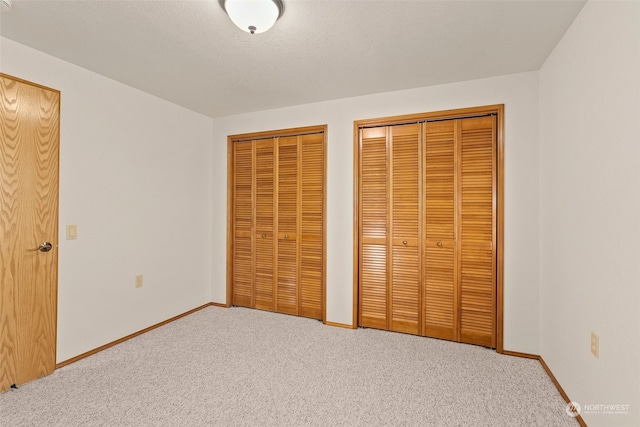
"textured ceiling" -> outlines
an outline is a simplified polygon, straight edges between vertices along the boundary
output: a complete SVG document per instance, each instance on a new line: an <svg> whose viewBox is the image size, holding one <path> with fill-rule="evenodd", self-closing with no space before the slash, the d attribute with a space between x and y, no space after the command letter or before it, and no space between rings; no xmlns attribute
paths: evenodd
<svg viewBox="0 0 640 427"><path fill-rule="evenodd" d="M215 0L201 1L49 1L13 0L13 10L0 14L0 35L91 70L211 117L216 117L334 99L528 71L538 70L583 6L585 1L499 1L285 0L285 15L265 34L251 35L235 27Z"/></svg>

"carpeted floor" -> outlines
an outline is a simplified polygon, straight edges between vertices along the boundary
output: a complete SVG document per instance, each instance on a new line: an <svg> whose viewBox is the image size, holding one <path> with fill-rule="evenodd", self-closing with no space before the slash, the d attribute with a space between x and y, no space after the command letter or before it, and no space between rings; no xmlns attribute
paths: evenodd
<svg viewBox="0 0 640 427"><path fill-rule="evenodd" d="M565 414L565 403L538 361L501 355L481 347L370 329L352 330L328 326L314 320L241 308L229 309L210 307L55 371L52 375L0 395L0 426L426 426L577 426L577 421Z"/></svg>

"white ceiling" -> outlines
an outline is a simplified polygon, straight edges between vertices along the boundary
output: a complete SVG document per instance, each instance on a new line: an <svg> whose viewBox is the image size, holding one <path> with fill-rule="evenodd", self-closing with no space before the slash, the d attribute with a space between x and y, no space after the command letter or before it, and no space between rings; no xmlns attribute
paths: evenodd
<svg viewBox="0 0 640 427"><path fill-rule="evenodd" d="M211 117L216 117L354 96L538 70L584 5L585 0L533 1L510 0L506 1L306 0L285 0L285 13L271 30L263 34L251 35L235 27L215 0L169 1L107 1L103 0L63 1L12 0L13 9L0 15L1 35Z"/></svg>

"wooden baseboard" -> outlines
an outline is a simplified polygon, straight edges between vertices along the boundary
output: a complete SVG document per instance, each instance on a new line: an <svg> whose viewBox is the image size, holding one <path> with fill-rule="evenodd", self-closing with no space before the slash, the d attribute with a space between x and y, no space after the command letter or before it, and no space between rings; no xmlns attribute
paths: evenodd
<svg viewBox="0 0 640 427"><path fill-rule="evenodd" d="M533 354L525 353L503 350L501 354L512 356L538 360L549 377L566 403L570 403L571 400L561 386L557 380L549 367L541 356ZM575 417L581 427L586 427L588 426L580 414Z"/></svg>
<svg viewBox="0 0 640 427"><path fill-rule="evenodd" d="M73 363L97 353L108 348L116 345L135 337L167 324L198 311L215 304L213 303L208 303L171 318L119 339L79 355L56 364L56 369L60 368Z"/></svg>
<svg viewBox="0 0 640 427"><path fill-rule="evenodd" d="M554 384L561 395L568 404L571 400L563 389L546 363L543 358L539 355L539 361ZM588 427L582 416L577 414L576 419L582 427Z"/></svg>
<svg viewBox="0 0 640 427"><path fill-rule="evenodd" d="M228 305L224 303L222 303L210 302L209 305L218 307L227 308L231 307L231 305Z"/></svg>
<svg viewBox="0 0 640 427"><path fill-rule="evenodd" d="M344 328L351 329L358 329L352 325L335 322L325 321L323 323L326 325L331 326Z"/></svg>
<svg viewBox="0 0 640 427"><path fill-rule="evenodd" d="M505 350L502 350L504 351L498 353L510 356L525 358L531 359L540 360L540 356L538 355L527 353L517 352Z"/></svg>

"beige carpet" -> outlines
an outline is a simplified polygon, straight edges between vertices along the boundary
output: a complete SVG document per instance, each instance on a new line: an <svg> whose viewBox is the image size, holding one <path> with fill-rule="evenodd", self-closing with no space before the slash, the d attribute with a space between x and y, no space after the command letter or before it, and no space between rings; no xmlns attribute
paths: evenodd
<svg viewBox="0 0 640 427"><path fill-rule="evenodd" d="M0 426L389 426L577 426L577 421L565 414L565 403L538 361L505 356L481 347L369 329L352 330L326 326L314 320L247 309L210 307L58 370L49 376L0 395Z"/></svg>

